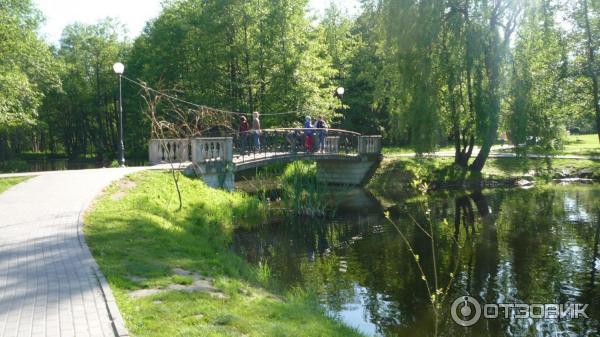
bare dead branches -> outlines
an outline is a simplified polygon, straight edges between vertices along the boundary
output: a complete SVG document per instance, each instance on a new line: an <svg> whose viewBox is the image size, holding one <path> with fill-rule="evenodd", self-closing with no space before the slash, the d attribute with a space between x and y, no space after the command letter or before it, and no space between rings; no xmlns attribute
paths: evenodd
<svg viewBox="0 0 600 337"><path fill-rule="evenodd" d="M200 137L209 133L232 133L233 117L219 110L206 107L188 108L182 108L177 100L173 99L175 91L168 92L152 90L144 83L140 94L146 105L144 113L150 122L151 126L151 138L159 141L164 160L168 163L177 192L179 203L179 211L183 206L182 195L179 184L180 173L186 164L191 158L190 147L192 138ZM169 139L181 140L181 143L167 143Z"/></svg>

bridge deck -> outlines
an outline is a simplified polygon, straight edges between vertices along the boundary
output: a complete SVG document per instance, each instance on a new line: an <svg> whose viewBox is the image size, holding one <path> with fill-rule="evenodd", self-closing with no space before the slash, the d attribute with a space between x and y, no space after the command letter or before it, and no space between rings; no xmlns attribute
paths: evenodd
<svg viewBox="0 0 600 337"><path fill-rule="evenodd" d="M360 161L363 157L357 154L343 154L321 153L313 153L299 152L295 153L273 152L265 152L261 153L242 155L233 155L234 172L238 172L271 164L278 163L288 163L293 161L314 160L318 161L323 160L331 160ZM174 161L172 164L164 162L152 166L151 170L168 170L172 169L179 170L184 170L193 164L191 161L182 162ZM206 161L206 163L210 163L212 161Z"/></svg>
<svg viewBox="0 0 600 337"><path fill-rule="evenodd" d="M311 160L336 160L359 161L362 157L357 154L331 153L321 153L299 152L294 153L288 152L264 152L262 153L250 154L242 156L240 155L234 155L233 160L235 167L234 171L238 172L245 170L263 166L276 163L286 163L294 161Z"/></svg>

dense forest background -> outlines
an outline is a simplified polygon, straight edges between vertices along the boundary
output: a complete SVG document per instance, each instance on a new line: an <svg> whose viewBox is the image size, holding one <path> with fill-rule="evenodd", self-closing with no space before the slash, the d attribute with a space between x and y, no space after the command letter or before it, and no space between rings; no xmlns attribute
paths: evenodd
<svg viewBox="0 0 600 337"><path fill-rule="evenodd" d="M43 15L27 0L0 0L0 163L36 153L106 161L116 158L118 139L117 111L118 83L111 64L122 60L127 77L170 92L185 100L217 108L248 113L257 110L265 114L292 111L296 113L265 116L262 127L299 125L305 115L325 115L330 125L359 132L383 134L386 144L411 146L418 152L431 151L442 145L454 145L457 165L480 172L491 146L503 132L516 144L548 153L559 147L566 132L596 132L600 119L598 88L600 20L600 0L362 0L362 12L353 18L332 4L321 18L308 16L308 0L178 0L166 2L163 10L134 41L127 40L123 25L109 18L94 25L75 24L65 28L59 46L47 45L37 34ZM124 81L125 143L127 158L145 158L150 129L138 86ZM337 86L347 88L342 100L332 95ZM473 146L482 147L477 156L472 156Z"/></svg>

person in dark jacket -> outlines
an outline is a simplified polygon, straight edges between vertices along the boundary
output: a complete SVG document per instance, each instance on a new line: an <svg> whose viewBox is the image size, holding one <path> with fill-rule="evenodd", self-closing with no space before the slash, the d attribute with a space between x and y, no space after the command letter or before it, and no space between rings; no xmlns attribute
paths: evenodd
<svg viewBox="0 0 600 337"><path fill-rule="evenodd" d="M245 116L240 117L240 123L238 133L239 131L240 149L241 153L244 154L246 153L248 138L249 129L250 129L249 125Z"/></svg>
<svg viewBox="0 0 600 337"><path fill-rule="evenodd" d="M327 130L328 126L324 120L323 116L321 115L316 123L315 126L318 129L317 134L318 138L317 151L322 152L324 151L324 142L327 135Z"/></svg>

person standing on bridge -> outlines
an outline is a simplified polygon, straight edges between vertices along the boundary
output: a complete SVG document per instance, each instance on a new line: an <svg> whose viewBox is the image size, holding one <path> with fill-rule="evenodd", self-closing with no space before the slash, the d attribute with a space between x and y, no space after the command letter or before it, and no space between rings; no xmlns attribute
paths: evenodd
<svg viewBox="0 0 600 337"><path fill-rule="evenodd" d="M248 141L248 135L250 127L245 116L241 116L240 120L239 131L240 149L243 156L246 152Z"/></svg>
<svg viewBox="0 0 600 337"><path fill-rule="evenodd" d="M327 130L328 126L324 119L322 115L320 115L315 125L316 128L318 129L317 134L318 138L317 151L322 152L324 151L324 142L327 135Z"/></svg>
<svg viewBox="0 0 600 337"><path fill-rule="evenodd" d="M311 121L311 117L310 116L306 116L304 127L305 140L305 144L306 152L312 152L313 150L313 130L309 130L313 128Z"/></svg>
<svg viewBox="0 0 600 337"><path fill-rule="evenodd" d="M254 150L260 152L260 137L261 129L259 117L259 112L255 111L253 113L252 130L254 142Z"/></svg>

